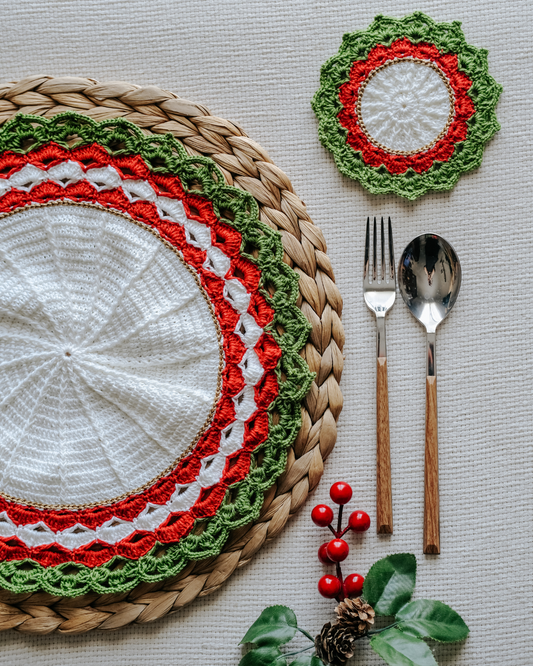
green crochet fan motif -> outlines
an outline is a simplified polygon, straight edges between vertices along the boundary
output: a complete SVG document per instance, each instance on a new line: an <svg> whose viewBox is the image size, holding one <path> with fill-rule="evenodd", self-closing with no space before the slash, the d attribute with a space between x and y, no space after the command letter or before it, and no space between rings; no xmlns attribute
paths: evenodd
<svg viewBox="0 0 533 666"><path fill-rule="evenodd" d="M241 254L259 267L261 274L261 292L275 312L273 322L266 328L275 338L283 353L277 367L279 395L270 407L270 413L276 412L276 420L270 418L268 439L253 453L249 474L241 481L231 486L215 516L204 521L203 531L195 530L171 547L156 545L151 551L137 560L117 557L96 568L70 563L46 567L31 559L0 562L0 587L18 593L42 590L54 595L72 597L92 592L101 594L125 592L142 582L156 582L175 576L190 562L219 555L231 531L256 519L263 505L264 491L270 487L285 469L288 449L294 441L301 425L301 403L309 390L314 376L299 353L305 344L311 327L296 303L299 294L297 274L284 262L281 235L260 221L257 203L249 193L225 184L223 175L212 160L206 157L190 157L172 135L145 135L136 125L121 119L97 122L69 111L50 120L22 114L7 123L0 131L0 151L26 153L52 141L67 148L96 143L113 155L140 155L153 172L178 175L185 190L204 196L212 202L217 218L241 232L243 238ZM274 295L264 285L275 285ZM233 219L226 217L229 210Z"/></svg>
<svg viewBox="0 0 533 666"><path fill-rule="evenodd" d="M413 200L432 190L442 191L452 189L462 174L476 168L481 164L485 145L500 128L494 111L502 88L488 72L488 51L468 44L457 20L451 24L437 23L420 11L400 19L378 15L367 30L345 34L338 54L327 61L321 68L320 87L312 101L312 107L319 121L318 133L321 143L332 152L338 168L343 174L359 182L373 194L395 193L403 197ZM365 163L361 151L354 150L347 141L348 130L341 125L338 116L343 107L339 97L339 88L350 79L350 70L354 62L367 59L371 50L378 44L387 47L400 38L406 38L413 44L427 43L435 45L441 53L449 53L458 55L458 68L473 81L468 93L475 107L475 114L467 121L468 131L465 141L456 143L452 157L443 163L435 161L429 170L419 174L410 168L403 174L392 173L384 166L374 167Z"/></svg>

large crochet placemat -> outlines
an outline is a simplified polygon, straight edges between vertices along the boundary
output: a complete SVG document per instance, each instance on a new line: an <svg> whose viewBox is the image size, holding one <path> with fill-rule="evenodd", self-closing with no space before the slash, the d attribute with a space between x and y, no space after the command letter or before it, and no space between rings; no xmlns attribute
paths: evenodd
<svg viewBox="0 0 533 666"><path fill-rule="evenodd" d="M1 491L2 591L0 595L0 627L35 633L89 631L151 621L215 590L281 529L319 481L325 459L334 446L342 398L338 385L342 368L341 302L321 232L313 225L286 176L240 128L197 105L157 88L70 78L34 77L0 86L3 208L1 212L4 301L4 367L9 408L3 425L5 465ZM20 385L31 385L29 402L43 412L39 428L17 400ZM254 493L237 482L259 474ZM213 502L218 502L217 520L204 521ZM268 442L257 456L251 455L269 429ZM177 389L185 395L177 411L172 401ZM106 439L106 456L94 452L97 443ZM50 443L60 427L60 451ZM28 320L38 335L27 336ZM270 413L270 427L261 419Z"/></svg>

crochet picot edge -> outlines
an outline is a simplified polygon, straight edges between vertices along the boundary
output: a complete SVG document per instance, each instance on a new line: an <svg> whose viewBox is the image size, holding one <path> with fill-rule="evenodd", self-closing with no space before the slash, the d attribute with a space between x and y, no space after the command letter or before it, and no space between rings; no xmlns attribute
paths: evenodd
<svg viewBox="0 0 533 666"><path fill-rule="evenodd" d="M142 582L153 583L175 576L190 562L216 556L220 553L231 531L249 523L258 517L263 504L264 493L284 471L288 449L294 441L301 426L301 406L314 377L300 353L307 340L311 326L298 307L298 276L283 260L283 248L280 234L259 220L257 203L249 193L225 184L223 175L211 159L201 156L190 157L172 135L145 135L134 123L121 119L98 121L68 111L48 120L40 117L21 114L0 128L0 152L28 153L52 142L69 150L96 143L113 156L140 155L152 173L178 176L185 191L211 201L217 218L242 234L241 254L261 270L260 292L274 312L273 320L266 328L283 352L275 370L280 392L269 408L268 438L252 452L249 473L243 480L229 487L216 514L205 521L198 519L194 525L205 529L194 530L174 545L164 547L158 543L146 554L135 560L118 556L95 568L72 562L46 567L31 559L0 561L0 586L16 594L43 590L53 595L72 597L92 592L100 594L125 592Z"/></svg>
<svg viewBox="0 0 533 666"><path fill-rule="evenodd" d="M495 112L497 101L503 89L488 72L488 50L477 48L467 43L459 21L450 24L437 22L421 12L416 12L399 20L378 14L367 30L344 34L339 52L322 66L319 89L314 96L311 105L319 121L318 133L321 143L332 152L337 166L341 173L359 182L373 194L395 193L412 201L431 190L443 191L452 189L462 174L478 167L481 163L485 145L500 128ZM476 112L466 121L467 130L466 139L454 142L453 155L442 161L434 159L429 169L419 174L410 166L402 173L391 173L386 165L372 166L366 163L362 151L354 149L348 142L349 131L338 118L345 108L339 96L340 88L350 80L350 73L355 63L364 62L376 46L390 47L398 40L407 40L413 46L435 45L440 54L456 54L458 71L464 73L472 83L467 92Z"/></svg>

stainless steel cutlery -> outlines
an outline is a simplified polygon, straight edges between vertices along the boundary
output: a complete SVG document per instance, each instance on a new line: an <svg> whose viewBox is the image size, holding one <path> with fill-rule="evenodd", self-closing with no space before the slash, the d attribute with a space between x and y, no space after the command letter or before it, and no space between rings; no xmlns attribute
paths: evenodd
<svg viewBox="0 0 533 666"><path fill-rule="evenodd" d="M423 234L412 241L405 249L400 260L399 275L399 286L402 297L412 314L425 326L427 334L426 401L425 438L424 529L424 541L423 552L427 554L439 554L440 548L438 458L437 389L435 354L436 331L438 326L450 312L458 296L461 282L461 268L459 260L452 246L437 234Z"/></svg>
<svg viewBox="0 0 533 666"><path fill-rule="evenodd" d="M438 460L437 393L435 354L436 329L451 310L458 296L461 283L461 266L454 248L441 237L435 234L424 234L414 239L405 249L399 263L399 289L404 301L411 312L427 329L426 409L425 430L424 534L423 553L436 555L440 551ZM376 390L377 412L377 532L383 534L392 534L393 530L387 366L385 317L395 302L396 280L391 219L388 219L387 244L384 221L382 216L379 236L380 240L378 253L378 226L375 217L371 234L370 217L366 227L363 287L364 299L367 306L375 315L377 327L377 383Z"/></svg>
<svg viewBox="0 0 533 666"><path fill-rule="evenodd" d="M377 257L377 237L376 218L374 218L372 242L372 261L370 265L370 218L367 219L363 281L364 300L367 306L375 315L377 327L377 384L376 388L377 422L376 432L377 436L377 483L376 487L377 499L377 532L383 534L393 534L393 524L391 478L387 362L386 337L385 321L387 312L391 309L395 301L396 291L396 283L391 220L388 218L388 253L385 247L384 221L382 216L381 225L379 263Z"/></svg>

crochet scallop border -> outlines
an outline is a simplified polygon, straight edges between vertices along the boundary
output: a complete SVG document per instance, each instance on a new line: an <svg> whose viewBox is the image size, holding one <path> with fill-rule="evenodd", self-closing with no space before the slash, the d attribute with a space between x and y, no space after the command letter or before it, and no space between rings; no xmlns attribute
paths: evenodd
<svg viewBox="0 0 533 666"><path fill-rule="evenodd" d="M337 166L341 173L359 182L373 194L395 193L400 196L413 200L432 190L445 191L453 188L462 174L476 168L481 164L485 145L500 128L495 112L497 101L503 89L488 72L488 50L479 49L467 43L459 21L451 23L437 23L421 12L415 12L401 19L377 15L367 30L345 34L338 54L327 61L321 68L320 87L314 96L311 105L319 121L318 133L321 143L332 152ZM468 130L466 139L455 144L453 155L446 161L434 161L430 169L423 173L416 173L411 167L403 174L391 173L385 166L373 167L366 164L361 151L353 149L348 142L348 130L342 126L338 116L344 109L339 97L339 88L350 80L350 71L354 62L366 60L371 50L378 44L389 48L394 41L405 37L413 44L433 44L442 53L450 53L458 55L458 70L466 74L473 82L467 93L475 106L475 113L467 122Z"/></svg>
<svg viewBox="0 0 533 666"><path fill-rule="evenodd" d="M134 561L118 556L98 567L92 568L70 562L47 568L29 559L0 562L0 585L11 592L24 593L42 590L56 596L73 597L92 592L100 594L126 592L142 582L153 583L175 576L190 562L217 556L221 551L231 531L249 523L258 517L263 504L264 493L285 470L288 449L294 441L301 425L301 403L309 390L314 376L299 353L305 344L311 327L296 304L299 292L297 274L283 262L283 248L280 234L260 221L257 203L249 193L225 184L223 175L209 157L190 157L172 135L145 135L134 123L121 119L98 121L68 111L48 120L37 116L19 115L0 128L0 152L26 153L51 141L70 149L96 142L113 155L140 155L154 173L171 174L179 177L186 192L211 200L217 218L242 233L241 254L261 270L261 293L274 311L274 320L265 329L271 333L283 351L276 370L280 392L270 407L268 438L252 453L249 475L242 481L230 486L215 516L196 525L200 528L166 549L157 544L145 555ZM271 295L266 285L275 285L275 293ZM280 416L276 424L271 416L274 411ZM225 216L229 211L234 220Z"/></svg>

